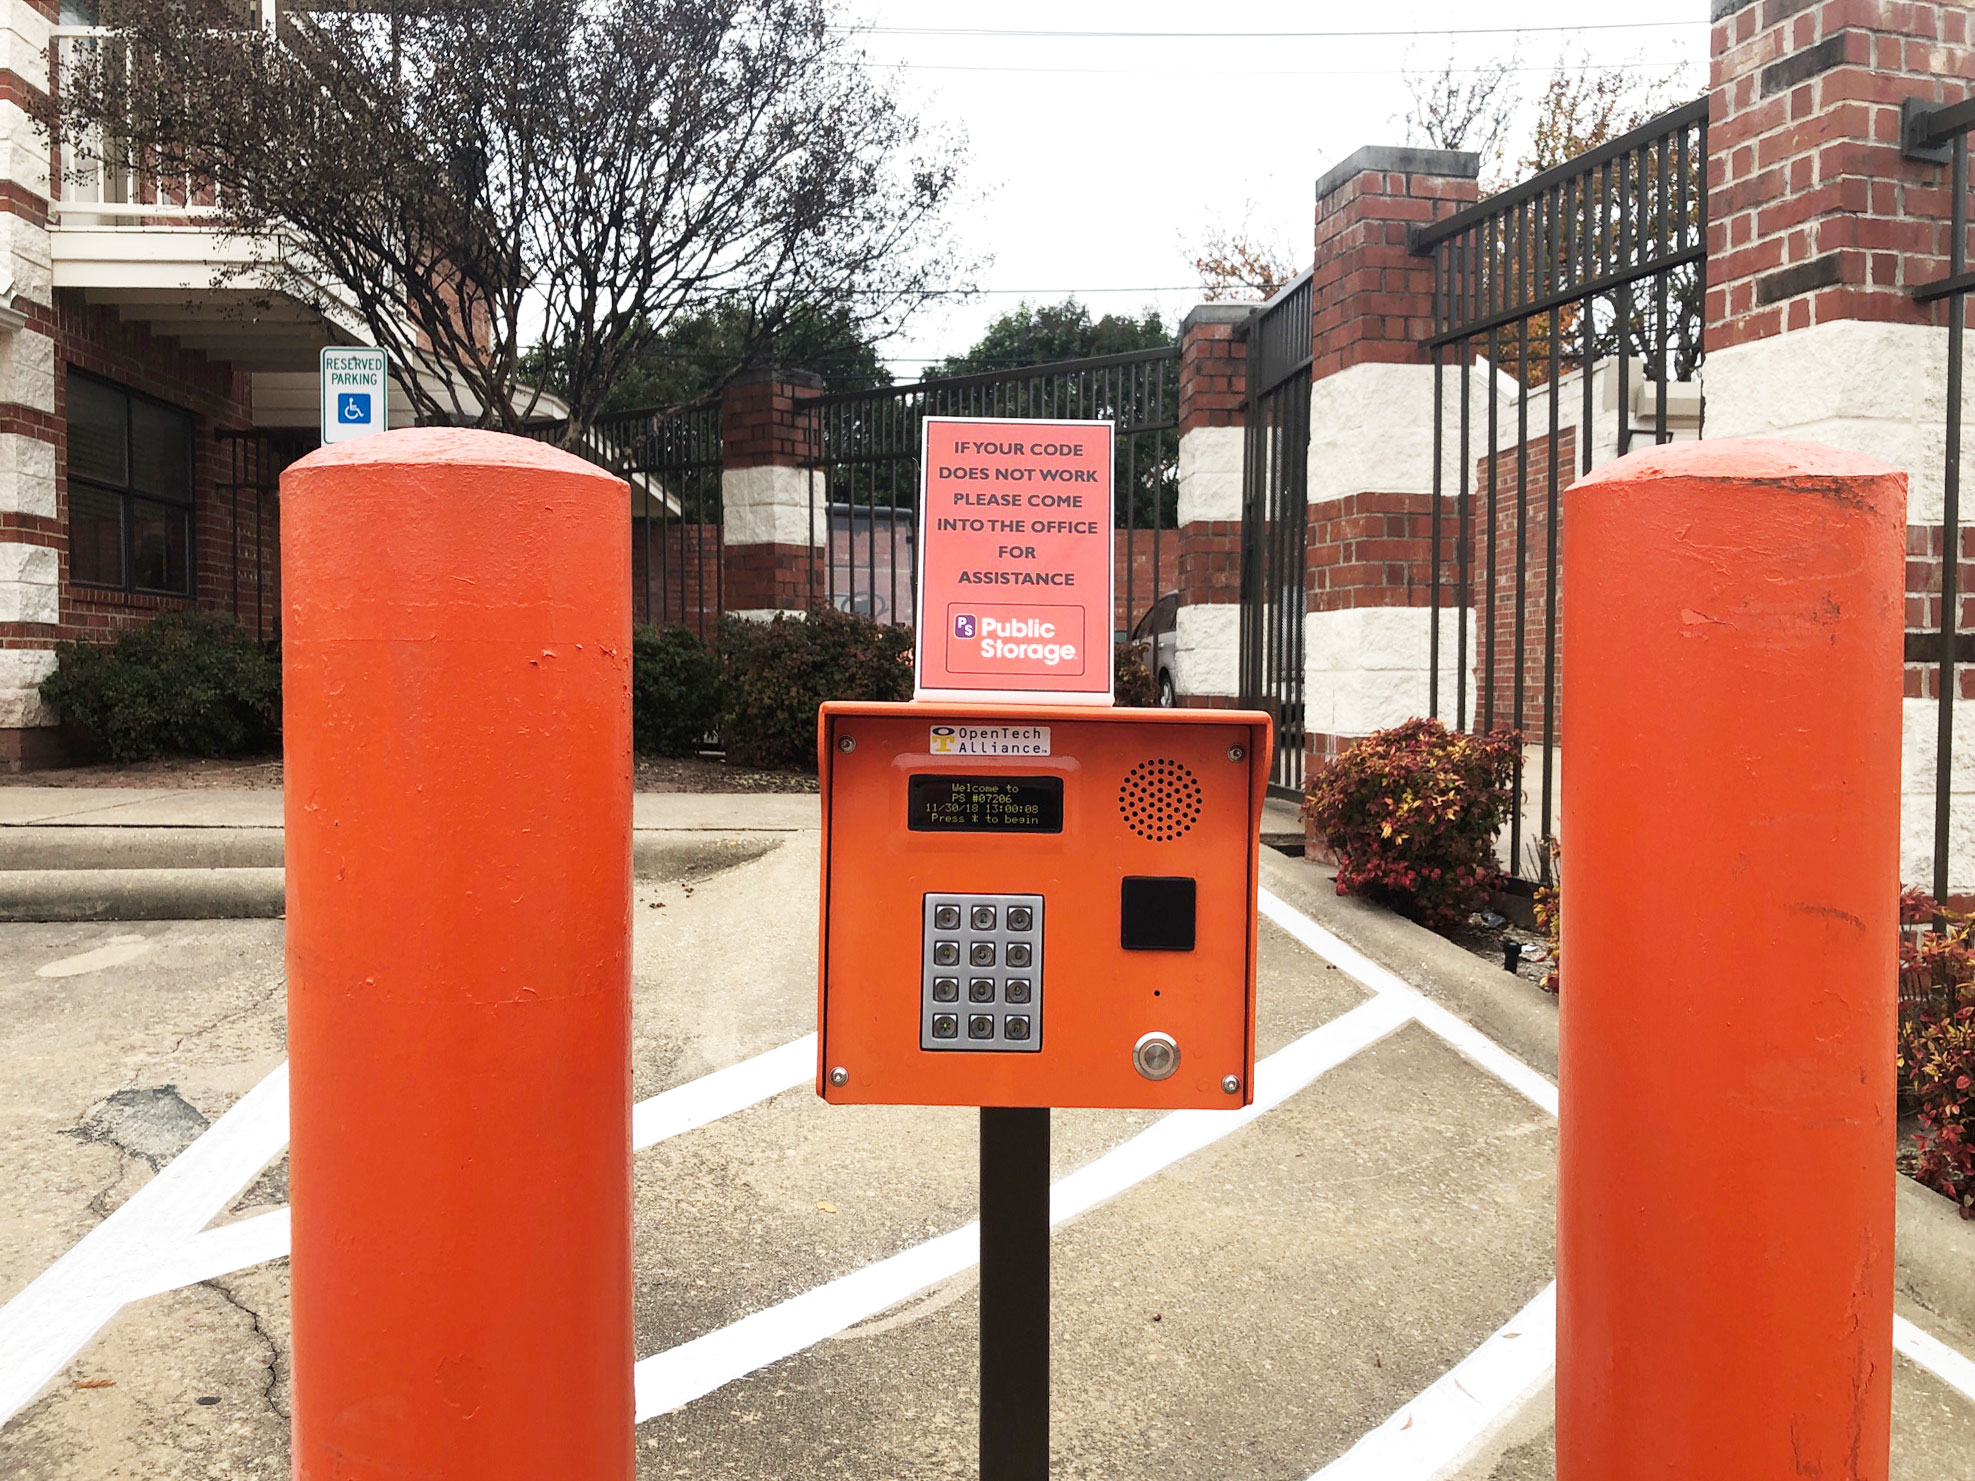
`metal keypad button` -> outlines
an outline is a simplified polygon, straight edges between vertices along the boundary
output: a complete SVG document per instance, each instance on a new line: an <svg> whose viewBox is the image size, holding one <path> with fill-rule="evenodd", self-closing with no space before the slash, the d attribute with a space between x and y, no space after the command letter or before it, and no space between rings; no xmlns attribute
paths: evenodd
<svg viewBox="0 0 1975 1481"><path fill-rule="evenodd" d="M1040 895L951 892L929 892L922 899L920 1048L928 1050L975 1052L1038 1052L1043 1048L1044 928L1045 900Z"/></svg>

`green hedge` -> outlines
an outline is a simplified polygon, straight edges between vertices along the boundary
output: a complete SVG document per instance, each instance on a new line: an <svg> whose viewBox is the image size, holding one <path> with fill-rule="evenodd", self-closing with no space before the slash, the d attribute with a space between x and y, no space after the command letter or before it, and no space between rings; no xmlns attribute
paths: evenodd
<svg viewBox="0 0 1975 1481"><path fill-rule="evenodd" d="M672 756L693 756L719 726L723 676L719 659L689 628L674 626L658 627L643 626L634 628L632 650L632 703L634 747L640 754Z"/></svg>
<svg viewBox="0 0 1975 1481"><path fill-rule="evenodd" d="M281 705L280 659L276 650L255 640L229 615L190 611L164 615L143 626L124 629L107 643L69 642L57 644L58 669L40 684L41 695L60 710L65 720L85 731L119 761L149 759L168 754L222 756L261 752L279 747Z"/></svg>
<svg viewBox="0 0 1975 1481"><path fill-rule="evenodd" d="M728 618L722 628L721 652L725 689L721 729L730 763L766 767L814 767L818 707L826 700L902 700L911 697L912 634L909 628L877 625L867 619L824 608L799 617L779 615L767 621Z"/></svg>

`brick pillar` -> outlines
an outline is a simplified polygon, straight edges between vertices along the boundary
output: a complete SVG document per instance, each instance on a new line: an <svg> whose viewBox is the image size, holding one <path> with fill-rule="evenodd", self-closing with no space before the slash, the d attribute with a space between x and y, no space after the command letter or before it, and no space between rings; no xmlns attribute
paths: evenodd
<svg viewBox="0 0 1975 1481"><path fill-rule="evenodd" d="M825 599L826 573L822 563L827 536L826 497L820 472L816 477L815 504L811 507L811 476L806 464L812 458L815 421L796 414L797 397L822 390L822 378L805 372L773 368L745 373L727 386L722 395L724 608L729 615L763 620L778 613L801 613Z"/></svg>
<svg viewBox="0 0 1975 1481"><path fill-rule="evenodd" d="M1239 691L1240 542L1243 492L1247 345L1240 332L1254 310L1249 304L1209 303L1194 307L1182 322L1180 335L1178 488L1179 590L1174 681L1182 703L1194 707L1227 707Z"/></svg>
<svg viewBox="0 0 1975 1481"><path fill-rule="evenodd" d="M57 760L55 714L40 698L37 685L55 668L53 645L60 616L59 572L67 537L58 505L56 471L56 370L49 225L50 180L46 144L28 123L21 97L1 99L8 164L0 169L0 276L11 280L0 294L0 771ZM19 94L44 94L49 84L50 7L21 0L0 0L0 66Z"/></svg>
<svg viewBox="0 0 1975 1481"><path fill-rule="evenodd" d="M1308 611L1305 621L1305 721L1310 764L1336 752L1340 744L1428 710L1430 541L1433 488L1433 371L1420 341L1429 333L1433 285L1430 259L1409 252L1408 231L1476 201L1478 156L1458 151L1367 146L1328 172L1317 184L1314 269L1312 399L1308 478ZM1451 581L1454 471L1449 461L1444 490L1441 688L1453 694L1455 597Z"/></svg>
<svg viewBox="0 0 1975 1481"><path fill-rule="evenodd" d="M1800 0L1713 0L1708 175L1710 220L1705 407L1707 437L1778 436L1822 442L1880 457L1910 474L1908 626L1938 625L1943 536L1946 304L1916 304L1911 288L1947 274L1950 202L1946 164L1903 157L1900 145L1902 100L1957 101L1975 76L1975 7L1960 3L1897 4L1847 0L1808 6ZM1901 870L1908 883L1930 883L1937 715L1932 667L1908 667ZM1975 799L1975 705L1955 715L1955 796ZM1957 893L1975 886L1975 850L1958 845L1950 864ZM1964 493L1961 550L1963 591L1975 573L1975 539ZM1975 673L1962 670L1958 700L1975 699ZM1975 396L1963 413L1975 425Z"/></svg>

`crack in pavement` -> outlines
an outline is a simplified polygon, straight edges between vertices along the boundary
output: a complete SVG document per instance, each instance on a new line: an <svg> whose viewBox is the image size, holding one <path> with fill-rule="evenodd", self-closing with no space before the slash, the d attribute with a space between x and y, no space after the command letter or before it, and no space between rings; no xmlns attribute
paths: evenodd
<svg viewBox="0 0 1975 1481"><path fill-rule="evenodd" d="M264 1366L267 1376L261 1392L262 1401L273 1415L284 1424L289 1423L290 1415L276 1400L275 1394L280 1382L281 1350L273 1335L266 1329L258 1312L220 1279L212 1279L201 1283L247 1317L253 1333L267 1350L269 1356Z"/></svg>

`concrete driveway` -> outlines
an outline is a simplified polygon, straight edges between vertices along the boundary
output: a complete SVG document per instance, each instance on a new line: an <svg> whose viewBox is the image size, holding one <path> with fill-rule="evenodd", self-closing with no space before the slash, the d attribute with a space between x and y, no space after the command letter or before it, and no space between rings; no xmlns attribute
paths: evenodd
<svg viewBox="0 0 1975 1481"><path fill-rule="evenodd" d="M1337 909L1314 867L1271 858L1262 946L1257 1106L1248 1113L1057 1113L1053 1442L1057 1477L1422 1481L1448 1473L1521 1481L1551 1476L1546 1409L1555 1145L1553 1013L1546 999L1499 988L1437 939ZM640 1477L921 1479L975 1475L974 1113L823 1106L810 1092L816 835L801 829L752 860L707 876L639 883L634 1003ZM280 922L0 926L0 1314L0 1477L285 1477L288 1375ZM1907 1357L1899 1358L1896 1474L1904 1481L1975 1481L1975 1400ZM1975 1386L1969 1333L1909 1299L1901 1310L1948 1347L1934 1366ZM1410 980L1365 957L1310 916L1320 916ZM1468 972L1454 993L1413 989Z"/></svg>

